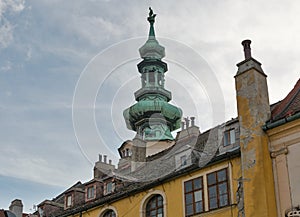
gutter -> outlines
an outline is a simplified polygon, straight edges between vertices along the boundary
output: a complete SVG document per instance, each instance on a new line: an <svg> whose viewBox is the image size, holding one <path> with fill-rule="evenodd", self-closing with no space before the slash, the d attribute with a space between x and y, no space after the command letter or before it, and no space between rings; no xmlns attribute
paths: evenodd
<svg viewBox="0 0 300 217"><path fill-rule="evenodd" d="M265 124L262 128L264 131L275 128L284 124L295 120L300 118L300 112L297 113L291 116L280 119L274 122L270 122Z"/></svg>

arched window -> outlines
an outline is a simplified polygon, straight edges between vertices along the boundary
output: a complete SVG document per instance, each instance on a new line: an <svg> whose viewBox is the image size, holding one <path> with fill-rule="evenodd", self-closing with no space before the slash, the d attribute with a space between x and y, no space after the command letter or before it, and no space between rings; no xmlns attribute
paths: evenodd
<svg viewBox="0 0 300 217"><path fill-rule="evenodd" d="M113 210L109 210L105 212L103 216L104 217L116 217L116 215L114 211Z"/></svg>
<svg viewBox="0 0 300 217"><path fill-rule="evenodd" d="M163 197L160 195L156 194L147 202L146 207L146 217L162 217L164 216L163 211Z"/></svg>

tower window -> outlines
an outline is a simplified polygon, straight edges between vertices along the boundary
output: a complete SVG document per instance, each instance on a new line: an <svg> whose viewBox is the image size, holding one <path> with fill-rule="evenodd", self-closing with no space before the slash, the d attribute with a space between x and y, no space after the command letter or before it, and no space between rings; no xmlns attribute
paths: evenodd
<svg viewBox="0 0 300 217"><path fill-rule="evenodd" d="M150 72L148 73L149 75L149 83L155 83L155 76L154 72Z"/></svg>

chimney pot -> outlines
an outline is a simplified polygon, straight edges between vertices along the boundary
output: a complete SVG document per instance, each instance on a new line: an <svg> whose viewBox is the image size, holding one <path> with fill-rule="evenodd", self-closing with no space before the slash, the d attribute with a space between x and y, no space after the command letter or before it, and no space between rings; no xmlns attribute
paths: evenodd
<svg viewBox="0 0 300 217"><path fill-rule="evenodd" d="M191 126L195 126L195 117L191 117L190 120L191 118Z"/></svg>
<svg viewBox="0 0 300 217"><path fill-rule="evenodd" d="M181 130L184 130L184 127L185 123L183 122L181 122Z"/></svg>
<svg viewBox="0 0 300 217"><path fill-rule="evenodd" d="M104 163L107 163L107 155L104 155Z"/></svg>
<svg viewBox="0 0 300 217"><path fill-rule="evenodd" d="M244 48L244 52L245 60L250 59L252 57L251 54L251 50L250 43L251 45L251 40L247 39L248 40L244 40L243 39L242 44Z"/></svg>
<svg viewBox="0 0 300 217"><path fill-rule="evenodd" d="M109 160L109 165L113 164L112 163L112 160Z"/></svg>
<svg viewBox="0 0 300 217"><path fill-rule="evenodd" d="M102 156L103 155L99 154L99 162L102 162Z"/></svg>
<svg viewBox="0 0 300 217"><path fill-rule="evenodd" d="M189 121L190 121L188 117L186 118L185 119L186 125L186 129L189 128Z"/></svg>

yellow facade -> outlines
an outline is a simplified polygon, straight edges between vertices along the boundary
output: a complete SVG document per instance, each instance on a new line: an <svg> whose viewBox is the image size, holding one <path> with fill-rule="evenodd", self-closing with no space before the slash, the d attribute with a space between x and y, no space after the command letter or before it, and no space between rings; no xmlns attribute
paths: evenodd
<svg viewBox="0 0 300 217"><path fill-rule="evenodd" d="M300 119L297 119L268 130L267 133L269 137L270 149L272 159L275 185L277 204L278 217L282 217L289 211L298 206L298 202L300 197L298 196L300 191L298 185L300 177L299 170L299 161L298 157L300 153Z"/></svg>
<svg viewBox="0 0 300 217"><path fill-rule="evenodd" d="M200 176L204 177L209 173L228 167L230 192L230 205L228 206L210 211L208 211L208 205L207 196L204 196L205 202L204 201L206 212L193 216L216 216L220 217L237 216L236 198L235 193L238 187L237 179L241 176L240 165L240 158L237 157L232 159L221 162L214 165L203 168L199 168L198 170L173 179L169 181L160 184L150 189L146 189L139 193L133 194L113 202L104 204L77 214L71 216L80 217L101 217L104 212L110 209L115 211L117 217L145 217L145 205L150 198L155 194L159 194L163 197L164 211L164 216L185 216L184 193L183 188L184 182ZM207 188L204 187L204 195L207 195ZM206 178L203 178L205 187Z"/></svg>

